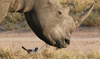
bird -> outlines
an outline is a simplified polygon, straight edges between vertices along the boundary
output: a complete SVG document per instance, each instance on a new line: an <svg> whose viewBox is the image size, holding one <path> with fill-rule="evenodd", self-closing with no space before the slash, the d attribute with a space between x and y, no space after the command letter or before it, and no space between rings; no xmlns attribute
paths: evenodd
<svg viewBox="0 0 100 59"><path fill-rule="evenodd" d="M37 46L34 50L34 52L37 52L38 51L38 47Z"/></svg>
<svg viewBox="0 0 100 59"><path fill-rule="evenodd" d="M37 46L34 50L30 49L26 49L26 48L22 46L22 50L23 49L29 53L34 52L35 54L38 50L38 48Z"/></svg>

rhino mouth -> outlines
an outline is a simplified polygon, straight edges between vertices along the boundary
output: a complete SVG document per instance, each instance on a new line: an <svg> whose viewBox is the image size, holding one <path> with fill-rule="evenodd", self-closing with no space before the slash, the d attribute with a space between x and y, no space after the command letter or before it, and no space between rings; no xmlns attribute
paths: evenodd
<svg viewBox="0 0 100 59"><path fill-rule="evenodd" d="M70 42L70 40L66 39L65 40L65 41L60 42L62 41L56 41L56 45L54 45L58 48L67 48L69 46Z"/></svg>

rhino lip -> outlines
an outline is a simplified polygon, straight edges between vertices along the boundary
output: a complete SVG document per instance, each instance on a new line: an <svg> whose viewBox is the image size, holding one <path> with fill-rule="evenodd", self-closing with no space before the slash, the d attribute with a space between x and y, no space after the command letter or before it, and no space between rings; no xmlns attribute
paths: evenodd
<svg viewBox="0 0 100 59"><path fill-rule="evenodd" d="M54 45L58 48L65 48L68 47L64 44L62 44L58 41L56 41L56 45Z"/></svg>
<svg viewBox="0 0 100 59"><path fill-rule="evenodd" d="M58 48L67 48L63 45L58 44L54 45Z"/></svg>
<svg viewBox="0 0 100 59"><path fill-rule="evenodd" d="M58 48L67 48L70 43L70 40L65 38L65 41L59 42L61 41L56 41L55 47L56 46Z"/></svg>

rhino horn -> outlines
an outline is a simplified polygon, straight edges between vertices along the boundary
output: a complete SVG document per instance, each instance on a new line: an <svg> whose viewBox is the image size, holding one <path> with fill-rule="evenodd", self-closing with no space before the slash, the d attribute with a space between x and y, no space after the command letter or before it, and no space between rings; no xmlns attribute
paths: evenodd
<svg viewBox="0 0 100 59"><path fill-rule="evenodd" d="M84 13L81 15L80 14L81 21L85 21L83 20L88 17L88 16L91 12L95 4L94 2L91 7Z"/></svg>
<svg viewBox="0 0 100 59"><path fill-rule="evenodd" d="M94 2L91 7L89 9L88 8L86 12L77 17L75 16L73 16L73 18L75 22L76 27L80 27L78 26L83 22L81 21L85 21L83 20L88 17L91 12L92 11L95 4Z"/></svg>
<svg viewBox="0 0 100 59"><path fill-rule="evenodd" d="M70 8L71 7L67 7L65 11L66 11L67 14L69 14Z"/></svg>

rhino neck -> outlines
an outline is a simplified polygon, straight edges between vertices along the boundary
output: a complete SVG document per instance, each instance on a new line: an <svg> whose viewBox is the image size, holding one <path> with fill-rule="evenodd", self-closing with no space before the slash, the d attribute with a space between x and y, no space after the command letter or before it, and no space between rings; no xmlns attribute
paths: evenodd
<svg viewBox="0 0 100 59"><path fill-rule="evenodd" d="M10 5L9 10L9 12L17 12L24 13L29 11L33 8L34 0L13 0Z"/></svg>

